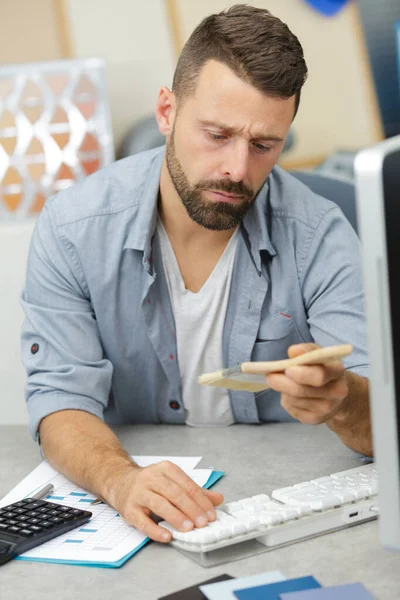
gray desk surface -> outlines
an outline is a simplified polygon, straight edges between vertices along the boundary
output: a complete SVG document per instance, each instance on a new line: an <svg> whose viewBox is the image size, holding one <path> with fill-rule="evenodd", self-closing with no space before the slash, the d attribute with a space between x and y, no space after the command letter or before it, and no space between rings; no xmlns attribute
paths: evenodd
<svg viewBox="0 0 400 600"><path fill-rule="evenodd" d="M151 600L224 573L237 577L278 569L289 578L312 574L325 586L361 581L377 600L394 600L400 598L400 554L390 553L380 548L377 520L340 531L234 562L207 569L198 565L172 548L150 543L119 569L105 569L13 561L0 568L0 600L39 598L43 600L78 598ZM272 424L259 426L238 425L221 429L196 429L184 426L136 426L117 428L117 433L127 450L134 454L203 456L201 466L224 470L227 474L214 487L223 493L227 501L263 492L270 493L273 489L360 465L356 455L342 445L335 435L324 426L315 427L296 424ZM0 430L0 498L8 492L40 462L38 451L28 435L27 428L20 426L2 426Z"/></svg>

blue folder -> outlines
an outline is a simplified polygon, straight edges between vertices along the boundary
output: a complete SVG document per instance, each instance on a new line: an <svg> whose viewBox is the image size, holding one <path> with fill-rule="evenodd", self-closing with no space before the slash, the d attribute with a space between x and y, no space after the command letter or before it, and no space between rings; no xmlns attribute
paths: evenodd
<svg viewBox="0 0 400 600"><path fill-rule="evenodd" d="M311 576L307 576L301 578L293 579L275 583L234 591L235 596L240 600L280 600L280 594L287 592L291 592L316 588L320 588L321 586L315 578Z"/></svg>

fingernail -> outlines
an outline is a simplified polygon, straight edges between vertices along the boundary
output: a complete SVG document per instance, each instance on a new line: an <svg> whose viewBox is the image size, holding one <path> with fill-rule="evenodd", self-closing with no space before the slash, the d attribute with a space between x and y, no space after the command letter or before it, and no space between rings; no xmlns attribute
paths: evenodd
<svg viewBox="0 0 400 600"><path fill-rule="evenodd" d="M165 532L161 534L161 538L166 541L169 541L170 537L170 534L167 532Z"/></svg>
<svg viewBox="0 0 400 600"><path fill-rule="evenodd" d="M183 529L186 531L191 530L193 528L193 524L192 521L188 520L185 520L182 524Z"/></svg>
<svg viewBox="0 0 400 600"><path fill-rule="evenodd" d="M205 517L204 516L200 516L196 518L196 525L197 527L201 527L205 525L207 521Z"/></svg>
<svg viewBox="0 0 400 600"><path fill-rule="evenodd" d="M207 512L207 514L209 521L211 521L215 520L215 512L210 510L210 511Z"/></svg>

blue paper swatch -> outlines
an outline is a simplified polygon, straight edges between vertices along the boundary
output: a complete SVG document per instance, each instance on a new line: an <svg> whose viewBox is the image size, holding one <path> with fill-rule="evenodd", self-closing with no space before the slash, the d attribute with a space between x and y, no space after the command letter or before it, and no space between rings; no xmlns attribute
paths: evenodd
<svg viewBox="0 0 400 600"><path fill-rule="evenodd" d="M208 600L235 600L234 592L243 589L247 589L253 586L258 586L283 581L286 579L282 573L278 571L264 573L232 579L225 581L198 586L200 590Z"/></svg>
<svg viewBox="0 0 400 600"><path fill-rule="evenodd" d="M372 596L361 583L355 583L353 584L342 585L317 589L313 589L289 593L282 593L280 596L280 600L374 600Z"/></svg>
<svg viewBox="0 0 400 600"><path fill-rule="evenodd" d="M235 596L240 600L280 600L280 594L287 592L291 592L303 590L308 590L314 588L320 588L321 586L315 578L311 576L298 578L270 584L234 591Z"/></svg>

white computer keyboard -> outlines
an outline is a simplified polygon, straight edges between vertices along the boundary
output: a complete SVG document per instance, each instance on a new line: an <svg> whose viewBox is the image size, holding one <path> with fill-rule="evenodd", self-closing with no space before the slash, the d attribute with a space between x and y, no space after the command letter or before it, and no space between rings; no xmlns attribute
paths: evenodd
<svg viewBox="0 0 400 600"><path fill-rule="evenodd" d="M262 494L227 503L218 507L216 521L210 522L207 526L187 532L180 532L164 520L158 524L170 530L173 536L170 544L186 553L210 553L223 548L231 547L253 540L265 547L276 547L370 520L378 517L377 498L377 472L373 463L273 491L272 497Z"/></svg>

